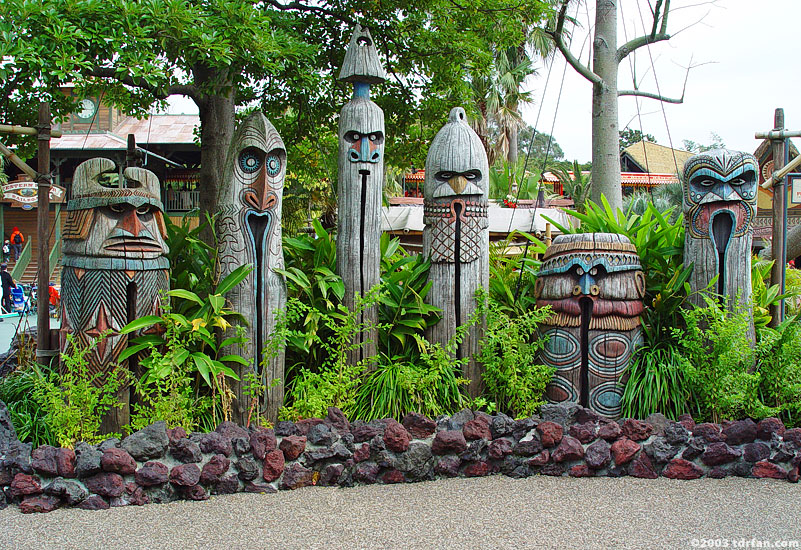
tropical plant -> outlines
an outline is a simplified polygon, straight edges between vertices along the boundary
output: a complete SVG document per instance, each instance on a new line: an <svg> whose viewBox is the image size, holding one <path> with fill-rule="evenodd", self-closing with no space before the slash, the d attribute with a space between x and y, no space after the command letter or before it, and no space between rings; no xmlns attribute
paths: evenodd
<svg viewBox="0 0 801 550"><path fill-rule="evenodd" d="M511 196L516 199L531 200L536 199L539 188L540 173L536 171L524 173L518 177L518 173L514 166L505 161L502 163L497 163L490 168L489 177L489 199L505 199Z"/></svg>
<svg viewBox="0 0 801 550"><path fill-rule="evenodd" d="M757 348L759 358L758 369L760 376L759 396L762 402L769 407L789 426L801 426L801 314L788 319L777 327L775 331L765 333Z"/></svg>
<svg viewBox="0 0 801 550"><path fill-rule="evenodd" d="M214 225L214 218L206 214L194 228L197 212L191 212L182 218L180 224L174 223L169 216L164 216L167 237L165 241L169 249L167 256L170 262L170 289L181 289L192 292L204 301L208 295L213 294L218 281L217 258L218 252L216 240L208 243L201 239L204 233L210 233L216 237L216 235L211 229ZM173 304L173 313L189 314L191 309L197 310L197 304L191 300Z"/></svg>
<svg viewBox="0 0 801 550"><path fill-rule="evenodd" d="M654 413L660 413L674 420L689 411L690 386L684 372L686 360L681 354L680 349L674 345L665 345L660 347L643 346L636 351L628 367L628 377L622 398L622 416L628 418L645 418Z"/></svg>
<svg viewBox="0 0 801 550"><path fill-rule="evenodd" d="M70 334L67 335L68 352L61 354L61 369L59 373L53 372L46 377L36 378L33 391L33 396L42 408L44 419L59 446L71 448L78 442L96 443L110 437L119 436L119 434L99 434L102 418L113 409L122 407L116 396L116 392L128 384L131 374L125 369L115 367L107 373L90 373L89 368L89 361L87 357L108 334L104 333L84 346Z"/></svg>
<svg viewBox="0 0 801 550"><path fill-rule="evenodd" d="M505 239L490 243L490 252L489 267L490 271L489 286L489 299L501 310L514 317L527 311L533 307L536 301L535 285L537 272L541 263L538 257L545 252L546 248L544 244L535 237L525 232L514 231ZM520 241L526 241L527 246Z"/></svg>
<svg viewBox="0 0 801 550"><path fill-rule="evenodd" d="M20 441L32 443L34 447L45 445L57 446L59 444L47 420L46 412L34 396L35 389L49 379L54 372L51 368L31 362L19 368L0 380L0 401L5 403L13 426Z"/></svg>
<svg viewBox="0 0 801 550"><path fill-rule="evenodd" d="M516 418L532 416L544 402L543 397L546 386L555 372L554 368L540 364L538 355L546 343L545 339L536 337L537 326L552 316L550 308L532 308L511 317L508 312L491 301L487 302L485 296L481 296L482 310L486 315L487 328L481 342L477 358L484 366L482 377L486 385L486 395L488 400L494 402L499 410Z"/></svg>
<svg viewBox="0 0 801 550"><path fill-rule="evenodd" d="M780 294L780 284L770 285L771 271L774 261L761 260L756 256L752 256L751 269L752 293L753 316L754 326L758 334L765 330L768 326L772 318L770 311L771 306L775 306L783 299L794 297L791 293Z"/></svg>
<svg viewBox="0 0 801 550"><path fill-rule="evenodd" d="M579 162L574 160L572 164L565 162L557 164L552 170L562 186L564 193L572 198L574 202L574 207L577 212L584 212L586 208L585 205L589 200L592 186L592 177L590 173L584 173Z"/></svg>

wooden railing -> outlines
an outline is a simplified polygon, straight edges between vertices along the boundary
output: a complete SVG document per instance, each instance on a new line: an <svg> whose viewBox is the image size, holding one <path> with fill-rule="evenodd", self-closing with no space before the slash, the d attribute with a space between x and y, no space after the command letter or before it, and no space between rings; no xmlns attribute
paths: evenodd
<svg viewBox="0 0 801 550"><path fill-rule="evenodd" d="M166 200L165 202L166 212L187 212L199 206L199 190L182 190L168 189L166 192Z"/></svg>
<svg viewBox="0 0 801 550"><path fill-rule="evenodd" d="M17 260L11 272L11 276L15 281L19 281L24 273L31 259L32 250L31 239L28 239L24 247L20 256Z"/></svg>

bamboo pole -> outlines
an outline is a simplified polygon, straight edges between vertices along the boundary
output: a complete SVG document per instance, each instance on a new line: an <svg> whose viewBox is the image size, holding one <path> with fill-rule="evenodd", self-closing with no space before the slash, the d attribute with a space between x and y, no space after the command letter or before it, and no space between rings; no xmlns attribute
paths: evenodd
<svg viewBox="0 0 801 550"><path fill-rule="evenodd" d="M37 177L37 172L18 157L14 152L7 148L4 144L0 143L0 152L7 158L16 166L26 174L34 181Z"/></svg>
<svg viewBox="0 0 801 550"><path fill-rule="evenodd" d="M786 217L787 197L785 180L781 178L774 189L772 207L772 256L775 260L771 270L771 284L780 286L780 293L784 293L784 286L786 255L785 243L786 233ZM772 140L772 152L774 168L781 171L785 164L785 147L787 138L783 136L784 130L784 112L782 108L776 108L774 118L774 132L775 136ZM771 320L769 325L776 328L784 319L784 303L781 299L779 302L770 306Z"/></svg>
<svg viewBox="0 0 801 550"><path fill-rule="evenodd" d="M772 188L776 183L781 181L785 176L791 172L801 164L801 155L798 155L781 169L773 172L770 178L765 181L762 185L763 188L768 189Z"/></svg>
<svg viewBox="0 0 801 550"><path fill-rule="evenodd" d="M38 135L38 131L37 128L17 125L6 125L0 124L0 133L19 135ZM61 131L55 130L51 130L50 135L52 137L59 138L63 135Z"/></svg>

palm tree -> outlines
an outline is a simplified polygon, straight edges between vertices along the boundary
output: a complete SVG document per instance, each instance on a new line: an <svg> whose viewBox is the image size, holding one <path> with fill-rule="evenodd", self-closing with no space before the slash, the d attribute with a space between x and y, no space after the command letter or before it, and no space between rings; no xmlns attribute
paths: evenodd
<svg viewBox="0 0 801 550"><path fill-rule="evenodd" d="M552 171L562 185L564 192L572 198L574 202L574 209L579 212L585 212L585 203L589 199L592 182L591 173L583 173L580 164L574 160L572 165L567 162L559 163Z"/></svg>

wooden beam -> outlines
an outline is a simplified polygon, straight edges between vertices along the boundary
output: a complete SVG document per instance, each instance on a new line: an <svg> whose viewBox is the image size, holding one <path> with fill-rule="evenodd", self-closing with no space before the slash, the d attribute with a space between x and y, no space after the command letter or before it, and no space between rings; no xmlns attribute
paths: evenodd
<svg viewBox="0 0 801 550"><path fill-rule="evenodd" d="M780 179L774 188L772 208L772 239L771 248L774 261L771 271L771 285L780 285L780 293L784 293L786 253L785 245L786 233L786 211L787 205L786 180ZM785 164L785 151L786 137L782 136L771 140L774 169L781 170ZM784 320L784 301L780 299L778 303L770 306L771 319L770 326L775 328ZM782 134L784 130L784 113L782 108L776 108L774 118L774 133Z"/></svg>
<svg viewBox="0 0 801 550"><path fill-rule="evenodd" d="M39 104L39 123L37 127L38 155L38 184L37 225L38 249L38 267L37 280L39 305L37 309L37 359L49 362L53 354L50 343L49 290L49 226L50 159L51 116L49 103L43 102Z"/></svg>
<svg viewBox="0 0 801 550"><path fill-rule="evenodd" d="M38 131L37 128L21 126L19 125L4 125L0 124L0 133L19 135L38 135ZM63 136L62 132L57 130L51 130L50 136L58 138Z"/></svg>

